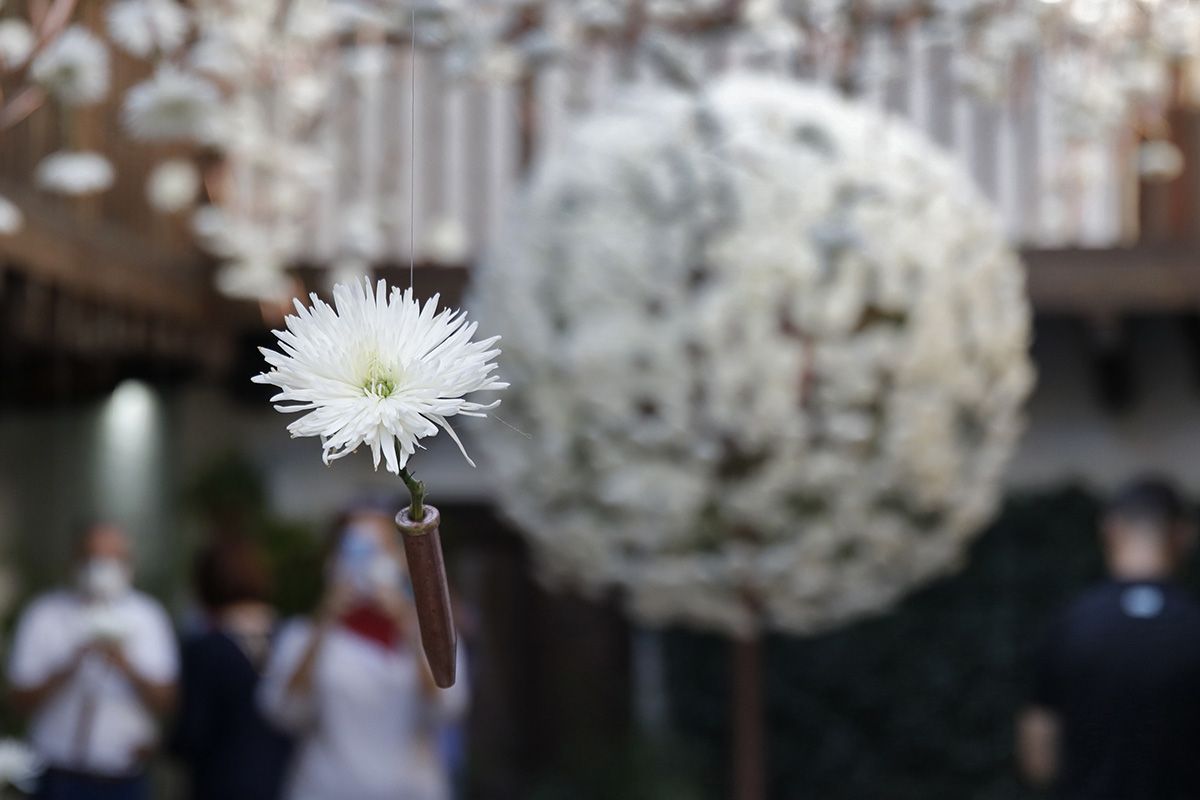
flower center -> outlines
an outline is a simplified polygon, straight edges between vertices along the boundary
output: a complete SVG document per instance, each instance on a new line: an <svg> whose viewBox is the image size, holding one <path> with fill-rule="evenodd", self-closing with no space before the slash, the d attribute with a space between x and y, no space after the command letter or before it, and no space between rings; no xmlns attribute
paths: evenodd
<svg viewBox="0 0 1200 800"><path fill-rule="evenodd" d="M376 355L375 356L370 359L362 387L365 394L383 399L389 397L394 394L399 384L399 380L394 370L385 369Z"/></svg>

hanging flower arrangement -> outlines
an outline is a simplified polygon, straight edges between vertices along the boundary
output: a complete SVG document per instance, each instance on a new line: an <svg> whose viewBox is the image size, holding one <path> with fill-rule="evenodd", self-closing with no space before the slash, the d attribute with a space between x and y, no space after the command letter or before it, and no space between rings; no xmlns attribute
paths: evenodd
<svg viewBox="0 0 1200 800"><path fill-rule="evenodd" d="M457 416L483 417L501 401L484 404L465 399L469 393L501 391L509 386L495 377L498 336L473 342L476 326L460 312L438 309L437 295L421 305L410 290L402 292L380 280L372 291L369 279L334 286L332 307L312 294L310 307L295 300L296 314L286 317L286 329L275 332L280 350L261 349L271 369L253 379L281 390L272 398L278 412L303 414L288 426L293 437L315 437L320 440L326 465L365 447L370 450L376 469L381 463L403 480L411 495L411 503L395 519L402 533L424 651L436 682L444 688L455 683L456 639L439 533L440 513L424 503L425 488L409 468L420 441L444 430L467 455L449 420Z"/></svg>
<svg viewBox="0 0 1200 800"><path fill-rule="evenodd" d="M486 325L505 334L507 372L514 382L506 415L528 438L496 430L486 437L503 506L528 534L548 581L589 591L618 588L635 617L653 623L682 622L748 637L765 628L808 633L886 608L908 589L955 566L994 506L1033 376L1027 352L1031 322L1021 269L992 212L959 168L906 124L817 88L743 74L690 93L672 88L642 89L579 126L563 148L538 163L504 242L478 278L473 301Z"/></svg>

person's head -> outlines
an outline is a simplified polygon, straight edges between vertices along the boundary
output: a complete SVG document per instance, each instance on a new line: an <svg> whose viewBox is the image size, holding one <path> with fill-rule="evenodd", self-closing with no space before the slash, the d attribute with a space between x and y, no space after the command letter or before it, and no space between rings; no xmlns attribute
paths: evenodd
<svg viewBox="0 0 1200 800"><path fill-rule="evenodd" d="M327 581L348 583L365 600L371 600L378 590L404 584L406 569L403 550L389 505L360 504L351 507L338 516L327 543L325 563Z"/></svg>
<svg viewBox="0 0 1200 800"><path fill-rule="evenodd" d="M202 549L195 559L193 567L193 581L198 600L207 612L216 615L238 606L263 605L269 603L272 587L271 572L266 558L259 547L249 540L240 537L220 539Z"/></svg>
<svg viewBox="0 0 1200 800"><path fill-rule="evenodd" d="M1171 576L1188 554L1195 538L1195 528L1188 508L1177 489L1167 480L1154 476L1144 476L1131 481L1113 495L1106 507L1102 523L1103 544L1109 571L1118 579L1161 579Z"/></svg>
<svg viewBox="0 0 1200 800"><path fill-rule="evenodd" d="M100 522L89 524L81 528L76 540L75 553L75 577L78 590L91 600L110 600L115 599L129 590L132 579L132 548L128 537L122 528L112 523Z"/></svg>

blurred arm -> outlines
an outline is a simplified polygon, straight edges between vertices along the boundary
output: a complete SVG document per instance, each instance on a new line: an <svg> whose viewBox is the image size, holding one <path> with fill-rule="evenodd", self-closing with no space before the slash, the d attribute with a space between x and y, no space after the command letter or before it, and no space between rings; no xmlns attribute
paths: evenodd
<svg viewBox="0 0 1200 800"><path fill-rule="evenodd" d="M60 636L61 626L56 618L53 607L44 602L36 601L21 615L14 637L8 668L11 704L20 713L33 714L69 683L83 662L88 649L76 647Z"/></svg>
<svg viewBox="0 0 1200 800"><path fill-rule="evenodd" d="M264 715L278 728L292 734L304 734L315 722L315 678L317 665L326 639L330 623L317 620L310 624L296 620L287 624L280 633L274 645L258 689L258 704Z"/></svg>
<svg viewBox="0 0 1200 800"><path fill-rule="evenodd" d="M1016 751L1018 766L1023 777L1035 787L1044 788L1053 783L1057 777L1059 768L1060 726L1058 716L1044 707L1029 706L1018 715Z"/></svg>
<svg viewBox="0 0 1200 800"><path fill-rule="evenodd" d="M10 703L19 713L27 715L34 713L69 682L82 663L85 650L81 650L61 668L53 672L42 681L28 686L13 686L10 692Z"/></svg>
<svg viewBox="0 0 1200 800"><path fill-rule="evenodd" d="M318 622L313 627L307 642L294 668L290 673L286 682L285 691L288 695L306 697L311 694L313 686L313 678L317 661L329 629L329 623L323 620Z"/></svg>

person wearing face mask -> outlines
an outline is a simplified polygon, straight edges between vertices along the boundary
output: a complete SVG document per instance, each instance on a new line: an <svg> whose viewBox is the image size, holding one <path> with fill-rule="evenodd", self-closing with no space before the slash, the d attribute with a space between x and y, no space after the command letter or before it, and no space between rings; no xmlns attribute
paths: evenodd
<svg viewBox="0 0 1200 800"><path fill-rule="evenodd" d="M157 743L156 716L166 713L173 703L177 666L175 639L167 613L154 600L132 588L132 556L127 535L114 524L94 524L85 528L78 542L74 586L53 591L35 600L23 613L17 626L8 669L12 705L31 716L30 736L33 749L46 768L35 796L44 800L146 800L151 795L145 767Z"/></svg>
<svg viewBox="0 0 1200 800"><path fill-rule="evenodd" d="M457 684L446 692L436 688L420 650L418 629L405 573L402 550L389 513L367 509L348 513L335 531L326 561L326 593L313 619L290 622L281 632L260 687L259 700L268 717L297 737L297 752L285 796L290 800L449 800L450 782L447 770L438 755L436 737L441 725L464 714L468 700L465 665L460 661Z"/></svg>

